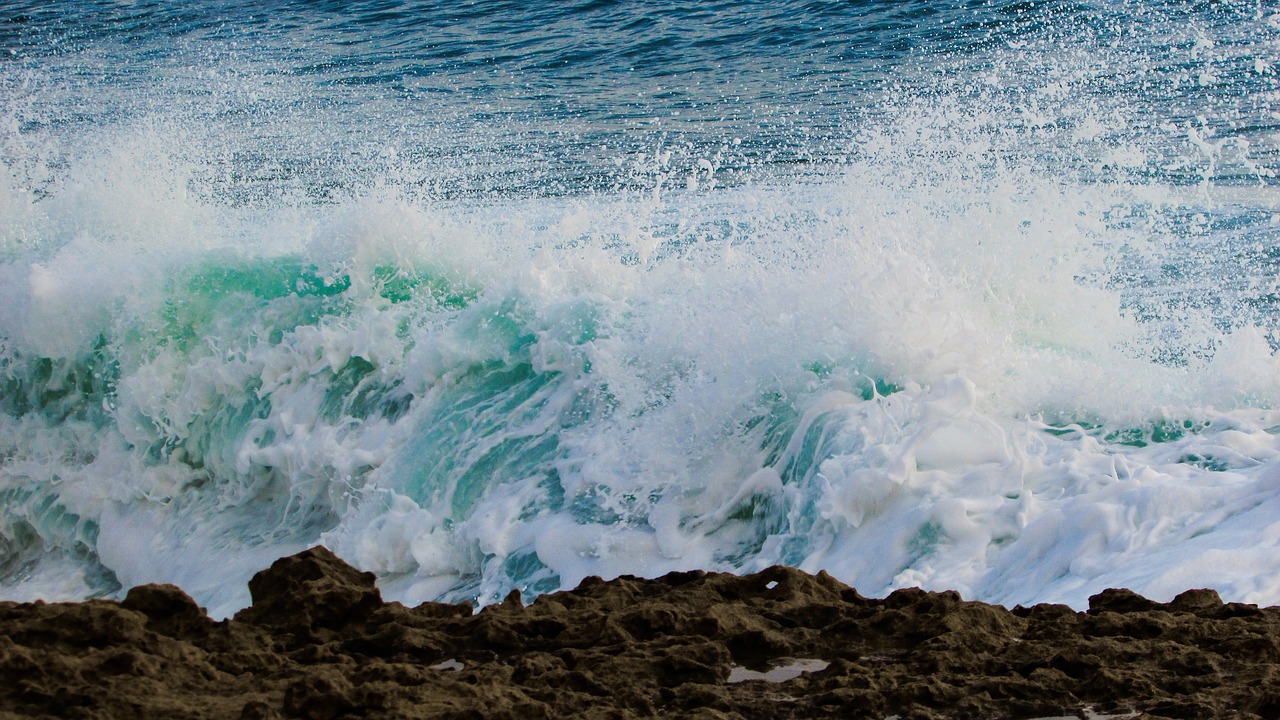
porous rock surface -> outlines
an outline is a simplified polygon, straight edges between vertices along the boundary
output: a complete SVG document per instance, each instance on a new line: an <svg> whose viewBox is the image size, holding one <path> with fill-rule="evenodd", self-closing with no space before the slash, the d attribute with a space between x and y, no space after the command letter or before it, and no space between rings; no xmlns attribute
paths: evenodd
<svg viewBox="0 0 1280 720"><path fill-rule="evenodd" d="M573 591L542 595L526 608L516 594L473 615L470 606L429 603L413 608L382 601L371 574L357 572L321 546L279 561L250 581L253 604L230 620L215 622L176 586L152 585L133 588L123 602L0 604L0 718L224 718L254 720L277 718L703 718L1028 718L1097 712L1171 718L1280 718L1280 609L1225 603L1211 590L1192 590L1163 605L1121 589L1095 595L1088 613L1055 604L1013 609L962 600L955 592L898 591L883 600L868 599L828 576L778 566L750 576L697 572L675 573L656 579L586 580ZM826 666L785 681L730 681L736 667L762 671L800 659L825 661Z"/></svg>

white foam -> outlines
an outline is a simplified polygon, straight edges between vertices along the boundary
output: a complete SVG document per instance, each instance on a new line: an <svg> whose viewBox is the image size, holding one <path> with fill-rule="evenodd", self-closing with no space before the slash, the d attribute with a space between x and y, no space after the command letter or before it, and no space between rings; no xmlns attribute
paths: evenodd
<svg viewBox="0 0 1280 720"><path fill-rule="evenodd" d="M401 167L385 152L367 175L345 176L330 203L309 202L279 187L243 187L226 158L275 148L217 126L204 135L197 116L135 115L77 138L7 136L0 197L0 358L6 378L40 386L53 411L0 415L0 491L10 493L0 533L26 522L61 559L2 590L17 597L99 591L86 568L99 561L121 583L178 582L218 615L248 602L243 582L272 559L321 539L359 566L380 573L388 598L499 600L513 584L546 591L590 577L699 568L751 571L779 562L828 571L871 595L913 584L1010 604L1054 600L1081 606L1092 592L1118 584L1164 599L1189 585L1215 587L1226 599L1280 603L1280 507L1274 503L1280 368L1265 321L1240 304L1229 323L1192 307L1145 320L1121 278L1230 236L1179 233L1173 218L1275 208L1268 192L1214 189L1210 171L1243 151L1200 130L1135 137L1126 107L1092 107L1089 66L1073 56L1026 54L1044 80L1025 98L999 91L1024 62L996 63L979 87L885 100L888 122L855 131L844 167L827 175L716 188L714 165L687 187L561 199L515 196L445 203L414 189L453 178L447 168ZM89 364L101 339L120 376L114 389L60 417L56 400ZM1175 152L1202 184L1194 190L1127 180L1123 170ZM406 298L384 290L404 275L427 278ZM1211 276L1188 278L1189 290L1220 290Z"/></svg>

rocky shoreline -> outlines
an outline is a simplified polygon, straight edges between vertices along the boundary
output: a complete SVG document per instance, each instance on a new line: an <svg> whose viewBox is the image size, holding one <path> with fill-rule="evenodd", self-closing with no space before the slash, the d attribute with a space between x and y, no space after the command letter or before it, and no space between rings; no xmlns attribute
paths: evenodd
<svg viewBox="0 0 1280 720"><path fill-rule="evenodd" d="M415 608L383 602L370 573L359 573L321 546L278 561L249 582L254 604L225 621L214 621L176 586L150 585L132 589L123 602L0 604L0 718L345 718L871 718L1030 718L1101 713L1157 718L1280 718L1280 609L1222 602L1213 590L1191 590L1162 605L1121 589L1094 595L1087 613L1049 604L1013 609L962 600L956 593L900 590L881 600L868 599L827 575L776 567L748 576L698 572L675 573L656 579L586 580L575 590L540 596L526 608L516 594L473 615L470 606L428 603Z"/></svg>

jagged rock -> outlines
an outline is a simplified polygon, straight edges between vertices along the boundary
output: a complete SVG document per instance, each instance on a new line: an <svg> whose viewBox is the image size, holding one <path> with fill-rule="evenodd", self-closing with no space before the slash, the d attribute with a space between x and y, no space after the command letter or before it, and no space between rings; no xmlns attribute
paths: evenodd
<svg viewBox="0 0 1280 720"><path fill-rule="evenodd" d="M1163 605L1121 589L1095 594L1088 614L1060 605L1006 608L963 600L957 593L903 589L882 600L869 599L830 577L778 566L747 577L701 571L673 573L656 580L587 578L576 590L541 596L525 607L518 592L476 614L467 605L383 603L370 574L355 570L322 547L278 561L250 581L254 605L227 622L214 622L180 589L162 584L133 588L122 602L0 604L0 716L268 720L291 718L634 718L660 716L727 718L1041 717L1079 714L1088 707L1107 713L1141 712L1152 718L1272 718L1280 709L1280 634L1280 610L1224 602L1211 590L1190 590Z"/></svg>
<svg viewBox="0 0 1280 720"><path fill-rule="evenodd" d="M1190 589L1179 594L1169 603L1170 609L1188 612L1212 612L1222 608L1224 604L1217 591L1210 589Z"/></svg>
<svg viewBox="0 0 1280 720"><path fill-rule="evenodd" d="M249 584L253 605L235 615L236 620L294 632L306 637L321 629L338 629L348 624L365 619L383 604L373 573L359 571L344 562L324 546L317 546L292 556L278 560L268 569L255 574Z"/></svg>
<svg viewBox="0 0 1280 720"><path fill-rule="evenodd" d="M1161 608L1160 604L1143 597L1127 589L1108 589L1089 597L1089 614L1096 614L1109 611L1118 613L1147 612Z"/></svg>
<svg viewBox="0 0 1280 720"><path fill-rule="evenodd" d="M153 584L134 587L129 591L121 604L124 608L140 612L148 617L147 628L162 634L177 636L192 634L209 628L212 624L204 609L177 586L169 584Z"/></svg>

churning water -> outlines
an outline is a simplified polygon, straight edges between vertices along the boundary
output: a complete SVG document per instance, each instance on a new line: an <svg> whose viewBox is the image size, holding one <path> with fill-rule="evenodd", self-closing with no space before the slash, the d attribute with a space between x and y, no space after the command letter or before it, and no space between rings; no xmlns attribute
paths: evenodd
<svg viewBox="0 0 1280 720"><path fill-rule="evenodd" d="M1212 586L1231 600L1280 603L1280 4L1272 2L469 2L39 2L0 2L0 596L15 599L113 596L136 583L176 582L222 616L248 603L245 580L272 560L320 541L378 578L390 599L494 601L515 586L531 594L574 586L582 577L698 568L747 572L778 563L829 572L871 596L912 584L1005 604L1083 600L1103 587L1126 586L1163 600L1188 587Z"/></svg>

